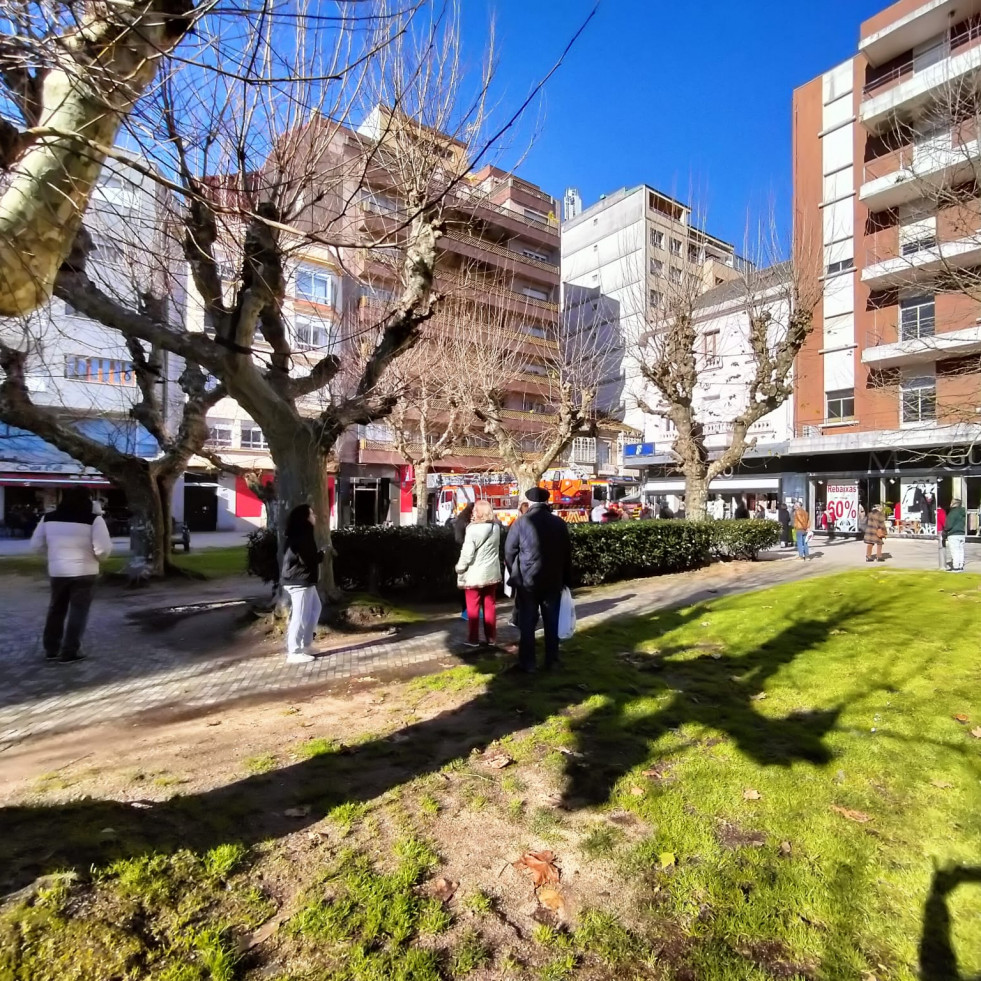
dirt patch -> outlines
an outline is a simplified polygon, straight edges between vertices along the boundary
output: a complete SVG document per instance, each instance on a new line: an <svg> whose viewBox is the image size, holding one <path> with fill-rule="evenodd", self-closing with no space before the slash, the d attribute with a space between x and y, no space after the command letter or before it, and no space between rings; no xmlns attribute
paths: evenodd
<svg viewBox="0 0 981 981"><path fill-rule="evenodd" d="M716 836L722 847L732 850L743 848L762 848L766 842L766 836L761 832L745 829L726 821L721 821L718 827Z"/></svg>

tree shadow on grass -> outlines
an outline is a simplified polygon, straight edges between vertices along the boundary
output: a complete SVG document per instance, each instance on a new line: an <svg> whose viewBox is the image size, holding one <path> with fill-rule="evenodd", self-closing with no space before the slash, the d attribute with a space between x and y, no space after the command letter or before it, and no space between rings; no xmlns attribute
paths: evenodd
<svg viewBox="0 0 981 981"><path fill-rule="evenodd" d="M503 737L539 724L557 713L576 711L589 696L601 695L605 702L573 723L585 765L572 758L567 769L566 807L605 802L622 774L650 757L652 742L681 724L700 723L720 731L760 764L784 766L800 759L821 765L832 757L822 740L834 726L842 707L775 718L759 714L752 697L776 671L826 638L842 621L863 611L838 609L825 618L807 617L741 657L714 652L683 661L679 651L665 651L650 661L661 669L648 671L598 647L621 632L603 624L584 631L568 646L566 669L558 674L516 677L497 662L484 662L492 677L486 690L462 706L389 735L208 790L138 809L123 801L87 800L55 805L21 805L0 809L0 894L25 886L41 874L66 869L87 870L93 864L185 847L201 851L232 840L250 845L302 830L340 804L370 801L417 777L430 774ZM657 630L674 631L705 615L704 606L658 614ZM662 695L670 690L672 699L665 707L636 720L627 709L638 697ZM303 808L303 816L286 816L285 809ZM635 621L617 624L623 630Z"/></svg>
<svg viewBox="0 0 981 981"><path fill-rule="evenodd" d="M953 945L951 933L951 917L948 901L949 894L962 884L981 884L981 866L971 867L957 865L951 868L934 870L930 891L924 906L921 936L919 948L920 981L981 981L981 975L969 979L960 973L956 952Z"/></svg>

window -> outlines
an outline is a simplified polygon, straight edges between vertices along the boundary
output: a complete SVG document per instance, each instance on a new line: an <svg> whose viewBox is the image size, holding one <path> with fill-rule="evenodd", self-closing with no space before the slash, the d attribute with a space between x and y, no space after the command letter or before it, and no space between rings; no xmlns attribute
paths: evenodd
<svg viewBox="0 0 981 981"><path fill-rule="evenodd" d="M688 258L691 263L699 263L705 261L705 255L704 250L700 250L697 246L690 245L688 251Z"/></svg>
<svg viewBox="0 0 981 981"><path fill-rule="evenodd" d="M330 345L330 323L303 316L295 316L294 321L294 335L296 347L301 350L305 350L325 348Z"/></svg>
<svg viewBox="0 0 981 981"><path fill-rule="evenodd" d="M904 381L901 388L902 408L902 419L903 423L934 420L936 416L936 385L935 378L926 376L908 379Z"/></svg>
<svg viewBox="0 0 981 981"><path fill-rule="evenodd" d="M826 270L828 276L854 269L854 259L850 257L835 262L829 263Z"/></svg>
<svg viewBox="0 0 981 981"><path fill-rule="evenodd" d="M87 356L69 355L66 359L65 377L79 381L129 387L136 385L132 363L127 361Z"/></svg>
<svg viewBox="0 0 981 981"><path fill-rule="evenodd" d="M925 376L911 378L903 382L901 387L902 423L911 423L934 420L936 416L936 381L934 377Z"/></svg>
<svg viewBox="0 0 981 981"><path fill-rule="evenodd" d="M520 251L523 256L543 262L550 262L550 257L546 254L523 246Z"/></svg>
<svg viewBox="0 0 981 981"><path fill-rule="evenodd" d="M901 299L899 304L900 310L900 339L904 341L933 336L935 327L935 297L930 294Z"/></svg>
<svg viewBox="0 0 981 981"><path fill-rule="evenodd" d="M241 447L244 449L268 449L268 444L261 428L254 423L250 422L242 424L241 431Z"/></svg>
<svg viewBox="0 0 981 981"><path fill-rule="evenodd" d="M522 289L522 294L530 298L545 301L549 301L549 295L546 291L530 287L526 287Z"/></svg>
<svg viewBox="0 0 981 981"><path fill-rule="evenodd" d="M902 243L901 250L902 256L908 256L934 247L937 241L935 233L928 233L919 237L907 240Z"/></svg>
<svg viewBox="0 0 981 981"><path fill-rule="evenodd" d="M308 268L301 268L296 271L295 290L294 294L297 298L330 306L334 304L334 280L332 275L326 271L315 270Z"/></svg>
<svg viewBox="0 0 981 981"><path fill-rule="evenodd" d="M709 331L702 335L702 352L705 358L705 367L710 368L719 367L721 364L721 358L718 353L719 331Z"/></svg>
<svg viewBox="0 0 981 981"><path fill-rule="evenodd" d="M669 278L671 283L680 284L682 280L681 269L675 266L671 266L669 272Z"/></svg>
<svg viewBox="0 0 981 981"><path fill-rule="evenodd" d="M663 303L663 294L656 290L650 290L649 299L650 297L650 305L655 308L661 307Z"/></svg>
<svg viewBox="0 0 981 981"><path fill-rule="evenodd" d="M233 426L231 420L212 420L209 424L209 431L208 442L211 446L218 447L231 447L233 444Z"/></svg>
<svg viewBox="0 0 981 981"><path fill-rule="evenodd" d="M664 233L655 229L651 229L650 234L650 245L657 248L663 248L664 240Z"/></svg>
<svg viewBox="0 0 981 981"><path fill-rule="evenodd" d="M659 276L663 275L663 261L653 258L650 261L650 272L652 275Z"/></svg>
<svg viewBox="0 0 981 981"><path fill-rule="evenodd" d="M682 244L681 240L672 237L669 241L670 253L675 256L681 256L682 252Z"/></svg>
<svg viewBox="0 0 981 981"><path fill-rule="evenodd" d="M843 420L853 418L855 413L854 389L843 389L826 393L826 420Z"/></svg>
<svg viewBox="0 0 981 981"><path fill-rule="evenodd" d="M535 337L542 338L546 337L545 331L541 326L533 324L527 324L520 327L521 332Z"/></svg>

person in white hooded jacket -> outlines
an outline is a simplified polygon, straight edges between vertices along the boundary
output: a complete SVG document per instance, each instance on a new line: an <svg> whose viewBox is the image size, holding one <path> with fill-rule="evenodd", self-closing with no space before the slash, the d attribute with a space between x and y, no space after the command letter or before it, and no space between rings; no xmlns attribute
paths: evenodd
<svg viewBox="0 0 981 981"><path fill-rule="evenodd" d="M37 551L46 553L51 589L50 602L43 634L43 645L46 659L69 663L84 659L80 649L81 639L86 626L100 562L111 554L112 544L104 518L94 509L88 489L81 487L72 487L65 491L58 507L39 522L32 538L32 547Z"/></svg>

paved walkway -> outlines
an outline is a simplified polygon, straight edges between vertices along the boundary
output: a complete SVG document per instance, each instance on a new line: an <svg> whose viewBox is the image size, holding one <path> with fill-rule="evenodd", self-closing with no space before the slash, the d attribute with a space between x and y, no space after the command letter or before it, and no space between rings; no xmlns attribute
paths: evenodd
<svg viewBox="0 0 981 981"><path fill-rule="evenodd" d="M194 645L182 644L181 637L197 629L194 612L209 607L245 607L244 597L262 594L255 580L235 579L205 584L185 583L139 592L106 591L95 602L86 641L89 659L73 666L44 662L38 638L47 598L46 586L38 579L0 576L0 662L5 682L0 690L0 753L27 738L138 716L153 709L200 710L244 699L311 690L344 680L413 668L431 662L433 671L459 653L465 627L457 617L439 616L420 630L380 639L352 639L346 646L334 647L311 664L287 665L277 645L270 642L231 646L222 637L203 652L199 634ZM740 566L742 573L735 577L731 566L717 566L693 573L620 583L583 591L576 597L579 626L592 628L608 619L765 587L781 582L864 566L864 549L855 541L817 545L815 560L801 563L792 552L776 552L757 564ZM932 543L893 541L891 565L907 568L937 569L937 549ZM155 626L154 614L165 608L167 625ZM981 564L981 547L968 555L969 564ZM502 641L515 638L515 632L502 626Z"/></svg>

